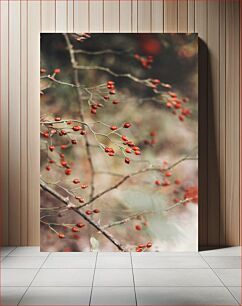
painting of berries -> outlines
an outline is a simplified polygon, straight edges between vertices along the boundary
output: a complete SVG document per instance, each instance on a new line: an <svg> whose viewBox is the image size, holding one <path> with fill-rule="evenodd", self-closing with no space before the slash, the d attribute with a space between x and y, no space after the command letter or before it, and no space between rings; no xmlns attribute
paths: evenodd
<svg viewBox="0 0 242 306"><path fill-rule="evenodd" d="M40 140L41 162L40 185L41 205L40 209L41 251L72 252L108 251L134 252L196 251L198 246L198 67L198 39L196 34L167 34L137 33L133 34L49 33L41 35L40 87Z"/></svg>

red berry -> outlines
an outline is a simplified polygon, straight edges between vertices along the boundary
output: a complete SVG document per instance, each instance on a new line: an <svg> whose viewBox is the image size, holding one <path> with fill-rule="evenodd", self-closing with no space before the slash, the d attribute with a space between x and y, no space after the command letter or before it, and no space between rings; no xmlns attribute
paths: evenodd
<svg viewBox="0 0 242 306"><path fill-rule="evenodd" d="M110 90L109 93L110 94L114 95L116 92L114 89L112 90Z"/></svg>
<svg viewBox="0 0 242 306"><path fill-rule="evenodd" d="M182 182L178 179L176 179L175 182L176 185L180 185L181 183Z"/></svg>
<svg viewBox="0 0 242 306"><path fill-rule="evenodd" d="M82 223L79 223L75 225L78 226L76 227L82 228L86 225Z"/></svg>
<svg viewBox="0 0 242 306"><path fill-rule="evenodd" d="M160 180L156 180L155 183L158 187L159 186L161 185L161 181Z"/></svg>
<svg viewBox="0 0 242 306"><path fill-rule="evenodd" d="M61 145L61 149L63 149L63 150L67 148L67 145Z"/></svg>
<svg viewBox="0 0 242 306"><path fill-rule="evenodd" d="M142 153L139 151L135 151L135 155L140 155Z"/></svg>
<svg viewBox="0 0 242 306"><path fill-rule="evenodd" d="M58 132L54 129L52 129L50 133L53 135L57 133Z"/></svg>
<svg viewBox="0 0 242 306"><path fill-rule="evenodd" d="M79 184L80 182L80 180L78 179L73 179L73 183L75 184Z"/></svg>
<svg viewBox="0 0 242 306"><path fill-rule="evenodd" d="M58 236L58 237L62 239L66 237L65 236L63 233L59 233Z"/></svg>
<svg viewBox="0 0 242 306"><path fill-rule="evenodd" d="M78 232L79 231L77 227L72 227L72 232Z"/></svg>
<svg viewBox="0 0 242 306"><path fill-rule="evenodd" d="M169 171L167 171L165 174L166 177L169 177L173 174Z"/></svg>
<svg viewBox="0 0 242 306"><path fill-rule="evenodd" d="M117 126L111 126L110 129L113 130L113 131L118 129Z"/></svg>
<svg viewBox="0 0 242 306"><path fill-rule="evenodd" d="M105 152L108 152L106 153L111 152L111 149L108 147L107 147L103 150L105 150Z"/></svg>
<svg viewBox="0 0 242 306"><path fill-rule="evenodd" d="M172 108L174 106L169 102L167 102L166 105L167 108Z"/></svg>
<svg viewBox="0 0 242 306"><path fill-rule="evenodd" d="M141 149L139 147L135 146L131 148L135 151L139 151Z"/></svg>
<svg viewBox="0 0 242 306"><path fill-rule="evenodd" d="M119 104L119 101L115 100L114 99L112 103L115 105Z"/></svg>
<svg viewBox="0 0 242 306"><path fill-rule="evenodd" d="M49 138L49 133L48 132L44 132L42 135L44 136L42 137Z"/></svg>
<svg viewBox="0 0 242 306"><path fill-rule="evenodd" d="M125 163L129 164L130 163L130 159L126 157L125 159Z"/></svg>
<svg viewBox="0 0 242 306"><path fill-rule="evenodd" d="M49 164L50 163L52 164L56 162L53 160L49 160Z"/></svg>
<svg viewBox="0 0 242 306"><path fill-rule="evenodd" d="M136 225L135 228L138 232L139 231L142 229L141 225Z"/></svg>
<svg viewBox="0 0 242 306"><path fill-rule="evenodd" d="M131 127L131 124L126 122L126 123L123 124L124 129L125 128L127 128Z"/></svg>
<svg viewBox="0 0 242 306"><path fill-rule="evenodd" d="M92 211L91 210L87 210L85 213L88 215L91 215L92 213Z"/></svg>
<svg viewBox="0 0 242 306"><path fill-rule="evenodd" d="M154 84L160 84L160 80L158 79L153 79L152 82Z"/></svg>
<svg viewBox="0 0 242 306"><path fill-rule="evenodd" d="M72 123L72 121L67 121L66 123L67 125L71 125Z"/></svg>
<svg viewBox="0 0 242 306"><path fill-rule="evenodd" d="M55 121L61 121L61 117L55 117Z"/></svg>
<svg viewBox="0 0 242 306"><path fill-rule="evenodd" d="M89 185L83 184L81 186L82 189L86 189L88 186Z"/></svg>
<svg viewBox="0 0 242 306"><path fill-rule="evenodd" d="M52 153L54 151L55 147L56 146L49 146L49 149Z"/></svg>
<svg viewBox="0 0 242 306"><path fill-rule="evenodd" d="M162 186L165 187L169 186L170 184L169 180L165 179L164 179L162 183Z"/></svg>
<svg viewBox="0 0 242 306"><path fill-rule="evenodd" d="M114 156L116 154L113 152L109 152L108 155L110 156Z"/></svg>
<svg viewBox="0 0 242 306"><path fill-rule="evenodd" d="M184 116L183 115L179 115L179 119L180 121L184 121Z"/></svg>
<svg viewBox="0 0 242 306"><path fill-rule="evenodd" d="M79 126L74 126L72 127L73 131L77 131L81 130L81 126L77 125Z"/></svg>
<svg viewBox="0 0 242 306"><path fill-rule="evenodd" d="M109 98L109 96L104 96L103 98L106 100L110 99Z"/></svg>
<svg viewBox="0 0 242 306"><path fill-rule="evenodd" d="M58 74L62 71L58 68L56 68L54 71L55 74Z"/></svg>
<svg viewBox="0 0 242 306"><path fill-rule="evenodd" d="M71 140L72 144L77 144L77 140L72 140L72 142Z"/></svg>
<svg viewBox="0 0 242 306"><path fill-rule="evenodd" d="M138 247L141 248L145 248L147 246L144 244L139 244Z"/></svg>
<svg viewBox="0 0 242 306"><path fill-rule="evenodd" d="M52 168L48 165L44 168L48 171L52 170L50 169Z"/></svg>
<svg viewBox="0 0 242 306"><path fill-rule="evenodd" d="M127 136L123 135L122 138L123 141L128 141L128 140Z"/></svg>
<svg viewBox="0 0 242 306"><path fill-rule="evenodd" d="M86 135L86 131L84 130L83 130L79 133L82 135Z"/></svg>
<svg viewBox="0 0 242 306"><path fill-rule="evenodd" d="M148 248L152 247L152 243L150 242L148 242L146 246Z"/></svg>
<svg viewBox="0 0 242 306"><path fill-rule="evenodd" d="M68 133L64 130L61 130L59 134L61 136L66 135Z"/></svg>
<svg viewBox="0 0 242 306"><path fill-rule="evenodd" d="M63 160L62 162L61 160L61 164L64 168L65 167L67 166L67 162Z"/></svg>
<svg viewBox="0 0 242 306"><path fill-rule="evenodd" d="M136 248L136 252L142 252L143 251L142 248L138 247Z"/></svg>
<svg viewBox="0 0 242 306"><path fill-rule="evenodd" d="M96 109L92 108L91 111L92 114L96 114L97 113Z"/></svg>
<svg viewBox="0 0 242 306"><path fill-rule="evenodd" d="M65 174L67 175L71 175L72 170L68 168L68 169L65 170Z"/></svg>
<svg viewBox="0 0 242 306"><path fill-rule="evenodd" d="M92 211L95 213L100 213L100 210L96 208Z"/></svg>
<svg viewBox="0 0 242 306"><path fill-rule="evenodd" d="M116 83L113 81L109 80L107 83L107 85L114 85Z"/></svg>
<svg viewBox="0 0 242 306"><path fill-rule="evenodd" d="M131 149L130 148L126 148L125 151L127 153L131 153Z"/></svg>

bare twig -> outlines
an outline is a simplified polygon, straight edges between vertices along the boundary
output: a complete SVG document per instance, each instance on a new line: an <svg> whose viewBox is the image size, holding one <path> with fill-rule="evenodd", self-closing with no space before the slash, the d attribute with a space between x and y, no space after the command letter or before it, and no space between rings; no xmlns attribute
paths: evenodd
<svg viewBox="0 0 242 306"><path fill-rule="evenodd" d="M87 217L87 215L78 209L74 207L71 207L71 209L81 216L81 217L91 225L97 230L100 232L111 242L121 251L127 251L124 246L119 243L111 234L101 227L94 221ZM64 197L55 190L49 186L43 181L40 181L40 185L42 189L46 191L52 195L66 205L70 205L71 204L68 197ZM75 206L74 203L73 206Z"/></svg>

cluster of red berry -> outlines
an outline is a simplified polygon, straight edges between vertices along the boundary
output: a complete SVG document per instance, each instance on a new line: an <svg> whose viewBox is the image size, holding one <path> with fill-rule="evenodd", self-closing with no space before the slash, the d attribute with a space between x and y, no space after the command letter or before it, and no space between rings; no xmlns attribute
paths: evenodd
<svg viewBox="0 0 242 306"><path fill-rule="evenodd" d="M156 139L157 133L154 129L153 131L151 131L149 135L150 137L150 139L145 139L144 142L145 145L153 145L157 143L157 137Z"/></svg>
<svg viewBox="0 0 242 306"><path fill-rule="evenodd" d="M77 223L75 227L74 225L71 229L72 232L75 233L81 231L78 229L85 227L85 224L81 222L79 223ZM65 234L63 233L58 233L58 237L61 239L65 238ZM66 226L63 227L66 229L68 229L68 227Z"/></svg>
<svg viewBox="0 0 242 306"><path fill-rule="evenodd" d="M143 67L143 68L147 69L151 68L151 64L153 63L154 59L152 55L144 56L142 56L138 54L134 54L134 58L138 61L140 62L140 63Z"/></svg>
<svg viewBox="0 0 242 306"><path fill-rule="evenodd" d="M148 248L151 248L152 247L152 243L150 242L145 243L147 244L139 244L136 248L136 252L140 252L144 251Z"/></svg>
<svg viewBox="0 0 242 306"><path fill-rule="evenodd" d="M87 210L85 211L86 215L90 215L94 213L96 214L101 212L100 211L100 210L96 208L92 210Z"/></svg>
<svg viewBox="0 0 242 306"><path fill-rule="evenodd" d="M166 105L167 109L171 109L173 114L176 115L177 115L177 111L178 113L178 117L180 121L184 121L187 116L191 115L191 110L188 108L184 107L184 103L186 103L190 100L188 98L184 98L180 99L178 98L176 93L172 92L168 92L168 95L171 97L167 100ZM178 112L179 110L180 112Z"/></svg>

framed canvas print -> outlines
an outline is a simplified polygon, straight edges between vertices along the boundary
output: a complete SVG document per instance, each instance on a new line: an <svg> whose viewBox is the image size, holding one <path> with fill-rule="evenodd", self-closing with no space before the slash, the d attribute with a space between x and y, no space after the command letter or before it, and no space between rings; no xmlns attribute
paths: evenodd
<svg viewBox="0 0 242 306"><path fill-rule="evenodd" d="M40 128L41 172L40 176L41 196L40 218L41 234L41 250L65 252L86 251L154 252L171 251L196 251L198 247L198 41L197 34L164 34L66 33L42 33L41 40L40 100L41 105Z"/></svg>

